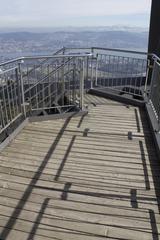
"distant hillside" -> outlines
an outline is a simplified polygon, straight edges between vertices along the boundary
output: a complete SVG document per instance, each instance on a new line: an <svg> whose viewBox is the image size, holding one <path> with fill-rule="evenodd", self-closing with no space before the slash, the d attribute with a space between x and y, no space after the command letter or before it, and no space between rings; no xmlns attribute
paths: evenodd
<svg viewBox="0 0 160 240"><path fill-rule="evenodd" d="M146 31L139 32L133 31L134 32L122 30L106 30L102 29L98 31L97 29L94 31L86 31L88 30L80 31L62 31L43 33L22 32L18 32L0 33L0 58L11 57L26 55L51 53L63 46L68 47L90 47L95 46L100 47L115 48L119 48L137 50L141 50L146 51L148 43L148 32Z"/></svg>
<svg viewBox="0 0 160 240"><path fill-rule="evenodd" d="M0 33L0 39L3 40L12 40L12 39L16 41L21 41L36 40L42 39L44 38L44 34L42 33L38 33L22 32L10 32L8 33Z"/></svg>

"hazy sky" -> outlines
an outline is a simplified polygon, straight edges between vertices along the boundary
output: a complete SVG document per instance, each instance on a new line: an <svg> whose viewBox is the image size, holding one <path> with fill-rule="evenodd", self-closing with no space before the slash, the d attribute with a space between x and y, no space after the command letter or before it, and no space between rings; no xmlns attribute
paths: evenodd
<svg viewBox="0 0 160 240"><path fill-rule="evenodd" d="M149 20L149 16L150 10L151 0L0 0L0 27L48 27L71 26L102 26L119 25L147 27Z"/></svg>

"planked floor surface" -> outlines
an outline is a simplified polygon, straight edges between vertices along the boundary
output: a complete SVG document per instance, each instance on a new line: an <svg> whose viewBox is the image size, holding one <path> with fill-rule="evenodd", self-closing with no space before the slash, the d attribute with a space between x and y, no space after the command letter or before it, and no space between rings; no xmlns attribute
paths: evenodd
<svg viewBox="0 0 160 240"><path fill-rule="evenodd" d="M159 213L160 195L160 168L144 111L136 107L128 106L99 97L86 95L85 102L88 107L89 113L81 117L73 117L66 119L29 123L12 142L0 154L0 239L19 240L99 240L103 239L152 240L160 240L160 217Z"/></svg>

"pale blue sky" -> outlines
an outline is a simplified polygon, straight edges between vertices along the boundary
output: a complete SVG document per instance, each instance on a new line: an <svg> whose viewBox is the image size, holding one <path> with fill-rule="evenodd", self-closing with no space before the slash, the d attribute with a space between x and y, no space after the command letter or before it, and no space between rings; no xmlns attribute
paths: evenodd
<svg viewBox="0 0 160 240"><path fill-rule="evenodd" d="M121 25L132 26L147 27L149 23L149 16L150 12L151 0L0 0L0 27L51 27L74 26L102 26Z"/></svg>

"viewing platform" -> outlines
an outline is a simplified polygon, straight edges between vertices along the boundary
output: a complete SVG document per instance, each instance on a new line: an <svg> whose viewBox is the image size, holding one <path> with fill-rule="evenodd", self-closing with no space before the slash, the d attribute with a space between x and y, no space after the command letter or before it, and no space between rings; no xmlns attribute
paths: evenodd
<svg viewBox="0 0 160 240"><path fill-rule="evenodd" d="M160 96L160 58L154 54L116 49L99 48L93 47L83 49L79 48L75 49L62 48L52 55L48 56L26 56L0 63L0 240L98 240L102 239L119 240L160 240L160 234Z"/></svg>
<svg viewBox="0 0 160 240"><path fill-rule="evenodd" d="M9 240L94 240L106 239L111 240L123 239L130 240L158 240L160 236L160 166L146 112L143 108L88 94L85 94L83 99L86 110L80 114L71 113L60 118L43 121L41 118L26 120L21 130L9 144L0 152L0 239Z"/></svg>

